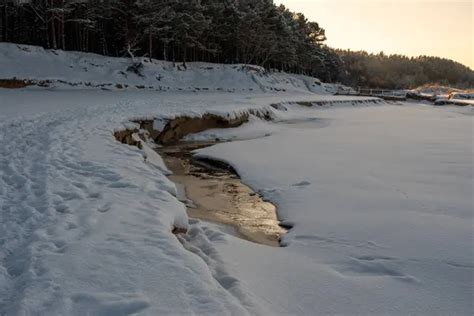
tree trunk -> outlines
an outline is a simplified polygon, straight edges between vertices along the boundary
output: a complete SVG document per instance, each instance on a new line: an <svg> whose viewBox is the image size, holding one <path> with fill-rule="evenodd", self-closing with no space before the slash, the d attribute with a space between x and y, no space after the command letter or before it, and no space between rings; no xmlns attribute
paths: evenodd
<svg viewBox="0 0 474 316"><path fill-rule="evenodd" d="M51 12L51 27L52 43L52 47L53 49L57 49L56 31L55 28L55 16L54 12ZM50 0L50 9L54 8L53 7L53 0Z"/></svg>
<svg viewBox="0 0 474 316"><path fill-rule="evenodd" d="M151 63L152 61L153 45L153 37L151 31L149 33L149 59Z"/></svg>
<svg viewBox="0 0 474 316"><path fill-rule="evenodd" d="M186 69L187 54L187 47L188 46L184 45L183 54L183 65Z"/></svg>
<svg viewBox="0 0 474 316"><path fill-rule="evenodd" d="M172 47L173 46L172 50L172 54L173 56L172 55L173 66L175 66L176 59L176 55L175 46L173 43Z"/></svg>
<svg viewBox="0 0 474 316"><path fill-rule="evenodd" d="M106 39L105 32L103 29L101 33L102 41L102 47L103 55L107 55L107 44Z"/></svg>
<svg viewBox="0 0 474 316"><path fill-rule="evenodd" d="M61 46L64 51L66 48L66 43L65 38L66 40L65 33L65 19L64 4L64 0L62 2L62 8L63 10L61 16L61 23L60 27L61 35Z"/></svg>
<svg viewBox="0 0 474 316"><path fill-rule="evenodd" d="M8 39L8 4L7 0L4 0L3 3L3 25L1 25L2 27L2 41L6 42Z"/></svg>
<svg viewBox="0 0 474 316"><path fill-rule="evenodd" d="M50 33L48 29L49 28L48 23L47 16L47 12L45 12L45 16L44 14L42 21L43 21L43 30L45 35L46 41L46 46L47 48L51 48L50 42L51 44L50 37ZM44 8L47 8L48 5L47 0L43 0L42 5L43 3Z"/></svg>
<svg viewBox="0 0 474 316"><path fill-rule="evenodd" d="M84 51L84 36L82 27L81 25L80 29L78 25L79 31L78 30L79 34L79 49L80 51Z"/></svg>
<svg viewBox="0 0 474 316"><path fill-rule="evenodd" d="M88 52L89 50L89 32L87 28L86 27L85 34L85 40L86 38L85 45L85 51Z"/></svg>

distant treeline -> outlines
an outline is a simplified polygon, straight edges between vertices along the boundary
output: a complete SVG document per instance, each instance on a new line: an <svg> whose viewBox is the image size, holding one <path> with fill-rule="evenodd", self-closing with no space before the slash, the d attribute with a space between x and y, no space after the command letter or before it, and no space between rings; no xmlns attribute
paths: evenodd
<svg viewBox="0 0 474 316"><path fill-rule="evenodd" d="M370 54L366 52L356 52L345 50L336 50L343 62L346 73L341 75L341 81L348 85L355 87L362 87L392 89L405 89L418 87L428 83L433 84L437 84L461 88L474 88L474 72L469 68L461 64L448 59L425 56L414 57L412 58L400 55Z"/></svg>
<svg viewBox="0 0 474 316"><path fill-rule="evenodd" d="M46 48L92 52L110 56L141 56L183 63L190 61L255 64L268 68L315 76L326 82L340 82L356 86L388 88L405 88L432 82L462 86L474 84L473 73L468 68L448 60L426 57L411 59L401 56L370 55L365 53L334 50L324 45L326 39L325 30L316 23L308 21L304 14L292 12L283 5L276 6L272 0L0 0L0 41L42 46Z"/></svg>

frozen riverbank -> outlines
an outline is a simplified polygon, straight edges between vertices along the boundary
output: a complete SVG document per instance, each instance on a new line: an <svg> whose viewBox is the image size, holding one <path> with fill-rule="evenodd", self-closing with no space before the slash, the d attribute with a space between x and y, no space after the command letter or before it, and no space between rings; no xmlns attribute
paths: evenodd
<svg viewBox="0 0 474 316"><path fill-rule="evenodd" d="M286 94L277 96L269 94L179 93L83 91L11 90L0 89L0 314L12 315L31 313L53 315L122 314L269 314L260 300L233 276L233 271L223 264L213 245L204 240L224 240L225 235L205 227L209 235L198 233L204 230L189 226L185 208L176 198L176 187L165 177L169 172L159 156L150 154L145 163L142 150L117 142L112 134L115 130L129 126L132 118L173 117L183 113L197 115L207 112L226 114L251 109L273 108L269 105L285 101L340 100L345 98L307 94ZM189 244L185 249L172 233L173 227L191 228L189 232L194 244L201 241L199 248Z"/></svg>
<svg viewBox="0 0 474 316"><path fill-rule="evenodd" d="M394 106L352 102L361 99L307 94L254 94L122 92L92 91L0 90L0 226L0 314L38 313L51 315L116 314L261 314L417 314L468 314L471 308L472 284L471 214L472 146L472 116L467 109L441 109L417 105ZM184 114L198 116L208 112L223 114L246 112L250 109L270 110L278 123L255 119L236 129L206 131L193 138L217 137L238 140L206 149L200 153L229 161L239 172L244 182L278 205L279 216L294 227L284 239L288 248L274 248L247 242L227 234L213 225L188 220L184 206L177 199L177 189L166 177L169 173L161 158L149 151L147 162L143 158L143 150L117 142L113 136L114 130L129 127L133 118L175 117ZM325 106L314 108L299 106L289 101L323 101ZM179 241L172 233L173 227L188 228L188 234ZM344 102L330 109L328 102ZM256 140L242 141L256 136L267 136Z"/></svg>

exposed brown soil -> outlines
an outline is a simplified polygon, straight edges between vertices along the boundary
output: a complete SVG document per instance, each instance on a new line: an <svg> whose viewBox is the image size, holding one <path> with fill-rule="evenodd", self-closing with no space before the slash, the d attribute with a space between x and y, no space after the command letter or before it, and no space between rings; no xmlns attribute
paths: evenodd
<svg viewBox="0 0 474 316"><path fill-rule="evenodd" d="M172 230L172 233L176 235L186 234L187 233L187 229L183 228L174 227Z"/></svg>
<svg viewBox="0 0 474 316"><path fill-rule="evenodd" d="M154 127L154 120L136 120L132 122L139 124L140 128L141 129L147 131L149 134L149 138L150 138L155 141L157 140L161 133L161 131L155 130Z"/></svg>
<svg viewBox="0 0 474 316"><path fill-rule="evenodd" d="M140 148L141 148L141 144L140 142L133 139L133 134L138 132L138 129L125 129L127 130L122 130L114 132L114 136L116 140L124 144L126 144L132 146L136 146Z"/></svg>
<svg viewBox="0 0 474 316"><path fill-rule="evenodd" d="M126 144L136 146L137 142L133 140L132 135L133 133L137 133L140 129L147 131L149 133L148 137L157 143L164 145L170 145L178 142L187 135L204 131L216 128L233 128L238 127L247 122L252 111L235 117L234 118L221 116L213 114L205 114L200 117L194 117L182 116L168 120L162 131L154 130L154 120L135 120L132 122L139 124L139 129L127 129L114 132L115 138L119 141ZM266 119L269 114L263 113L254 113Z"/></svg>
<svg viewBox="0 0 474 316"><path fill-rule="evenodd" d="M149 133L148 137L154 140L160 135L160 131L155 130L153 127L154 120L135 120L131 122L138 124L140 126L139 128L119 130L114 132L114 136L116 140L124 144L141 148L141 141L138 141L133 138L133 134L137 133L141 130L145 130Z"/></svg>
<svg viewBox="0 0 474 316"><path fill-rule="evenodd" d="M212 114L206 114L201 117L179 117L169 121L163 130L156 139L159 143L165 145L174 144L187 135L204 131L209 129L218 128L232 128L237 127L247 122L248 122L249 114L244 114L235 118L228 118Z"/></svg>
<svg viewBox="0 0 474 316"><path fill-rule="evenodd" d="M36 83L32 81L28 80L10 79L0 79L0 88L15 89L24 88L28 86L35 85Z"/></svg>

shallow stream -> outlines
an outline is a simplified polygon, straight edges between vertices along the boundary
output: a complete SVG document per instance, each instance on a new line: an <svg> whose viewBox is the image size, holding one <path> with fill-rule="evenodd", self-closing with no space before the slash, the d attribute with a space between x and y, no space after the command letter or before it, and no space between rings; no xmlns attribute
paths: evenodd
<svg viewBox="0 0 474 316"><path fill-rule="evenodd" d="M235 228L236 235L250 241L271 246L278 247L280 238L287 231L279 225L276 207L272 204L263 200L261 196L242 183L238 175L232 167L224 163L208 159L202 160L193 157L193 150L207 147L216 144L211 142L181 142L174 145L163 146L157 149L158 153L162 156L167 166L174 173L169 177L177 186L180 193L178 198L186 204L189 216L195 218L219 224L229 225Z"/></svg>

